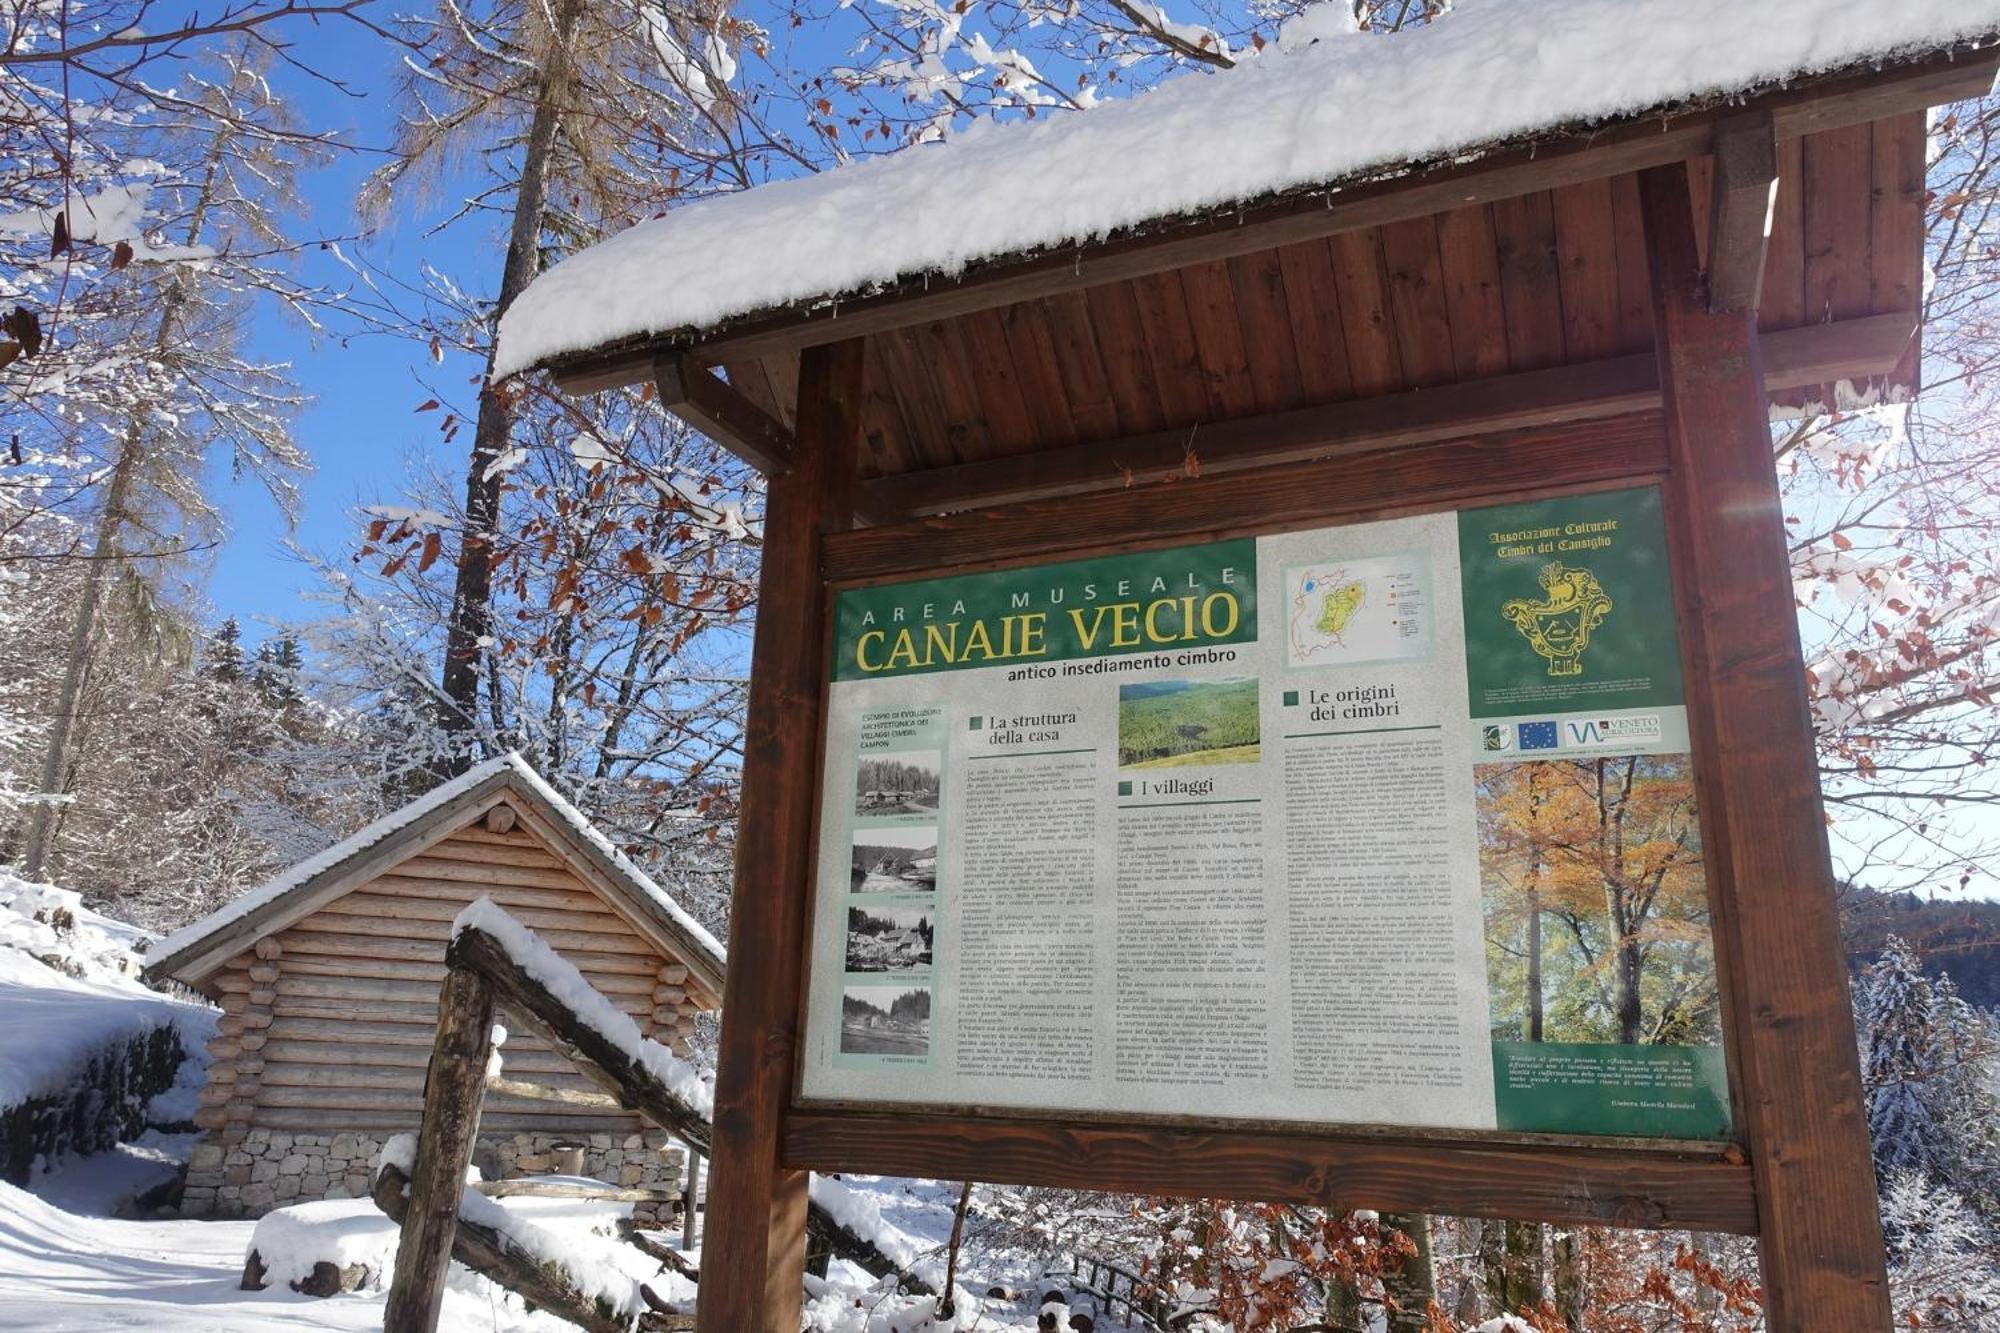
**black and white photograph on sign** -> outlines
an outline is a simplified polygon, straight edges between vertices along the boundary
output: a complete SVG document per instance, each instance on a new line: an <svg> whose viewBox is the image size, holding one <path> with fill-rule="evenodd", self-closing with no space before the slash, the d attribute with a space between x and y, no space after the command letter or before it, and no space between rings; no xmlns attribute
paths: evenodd
<svg viewBox="0 0 2000 1333"><path fill-rule="evenodd" d="M852 847L852 892L909 892L935 889L937 880L937 829L934 824L904 828L871 828L854 831Z"/></svg>
<svg viewBox="0 0 2000 1333"><path fill-rule="evenodd" d="M849 907L845 969L851 973L886 973L931 968L933 956L933 912L929 906L888 906L877 908Z"/></svg>
<svg viewBox="0 0 2000 1333"><path fill-rule="evenodd" d="M859 761L856 782L855 815L865 817L936 815L939 799L941 760L939 751L931 750L864 756Z"/></svg>
<svg viewBox="0 0 2000 1333"><path fill-rule="evenodd" d="M840 1049L843 1054L922 1056L929 1053L932 992L928 986L849 984L843 991Z"/></svg>
<svg viewBox="0 0 2000 1333"><path fill-rule="evenodd" d="M1120 767L1144 769L1257 762L1260 754L1259 737L1258 680L1248 677L1209 681L1173 680L1120 685L1118 735Z"/></svg>

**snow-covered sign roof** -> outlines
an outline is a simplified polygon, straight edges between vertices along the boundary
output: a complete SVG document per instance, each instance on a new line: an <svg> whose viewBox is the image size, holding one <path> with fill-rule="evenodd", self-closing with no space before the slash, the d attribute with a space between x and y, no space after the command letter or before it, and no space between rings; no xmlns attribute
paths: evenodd
<svg viewBox="0 0 2000 1333"><path fill-rule="evenodd" d="M1343 0L1322 0L1275 43L1226 72L1192 71L1132 99L1009 125L982 124L944 141L676 209L559 263L517 299L502 320L495 369L501 375L644 336L697 332L758 312L873 291L921 275L955 275L979 261L1089 243L1155 222L1472 156L1558 128L1573 129L1749 94L1806 77L1927 55L2000 33L2000 0L1474 0L1435 23L1387 39L1340 31Z"/></svg>
<svg viewBox="0 0 2000 1333"><path fill-rule="evenodd" d="M697 981L719 996L726 959L722 945L523 759L511 753L489 761L436 788L165 939L152 949L146 975L152 980L171 978L193 985L264 936L275 933L474 820L508 797L539 817L541 826L626 910L630 920L689 965Z"/></svg>

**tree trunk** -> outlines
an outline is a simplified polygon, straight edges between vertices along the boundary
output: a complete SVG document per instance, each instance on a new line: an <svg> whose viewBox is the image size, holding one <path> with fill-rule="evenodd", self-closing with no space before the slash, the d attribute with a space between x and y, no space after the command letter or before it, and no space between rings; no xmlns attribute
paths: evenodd
<svg viewBox="0 0 2000 1333"><path fill-rule="evenodd" d="M1638 1044L1642 1035L1641 989L1643 958L1640 944L1635 931L1629 931L1620 942L1617 953L1620 1041L1626 1044Z"/></svg>
<svg viewBox="0 0 2000 1333"><path fill-rule="evenodd" d="M1363 1304L1358 1290L1353 1284L1336 1278L1328 1283L1325 1301L1324 1322L1328 1328L1341 1333L1365 1333L1367 1327L1364 1317Z"/></svg>
<svg viewBox="0 0 2000 1333"><path fill-rule="evenodd" d="M582 7L581 0L561 0L553 12L549 60L537 78L534 110L528 130L499 293L492 312L494 337L490 339L466 481L466 499L452 605L447 624L440 722L446 732L464 741L477 715L482 641L490 636L494 545L498 529L502 478L493 467L507 447L512 421L511 399L491 381L499 319L536 275L542 223L548 197L550 160L573 79L568 46ZM463 771L471 764L470 748L461 742L444 762L447 777Z"/></svg>
<svg viewBox="0 0 2000 1333"><path fill-rule="evenodd" d="M1505 1224L1504 1259L1505 1312L1517 1314L1525 1309L1532 1310L1540 1305L1544 1297L1545 1283L1543 1256L1543 1225L1510 1221Z"/></svg>
<svg viewBox="0 0 2000 1333"><path fill-rule="evenodd" d="M1404 1213L1384 1213L1381 1218L1382 1226L1405 1234L1416 1247L1416 1252L1406 1257L1398 1271L1384 1277L1385 1292L1388 1297L1387 1333L1425 1333L1429 1326L1428 1312L1436 1299L1435 1274L1428 1216L1422 1214Z"/></svg>
<svg viewBox="0 0 2000 1333"><path fill-rule="evenodd" d="M1555 1232L1552 1239L1553 1271L1553 1292L1558 1312L1573 1333L1584 1333L1583 1317L1584 1301L1583 1277L1581 1269L1581 1239L1576 1230L1566 1227Z"/></svg>

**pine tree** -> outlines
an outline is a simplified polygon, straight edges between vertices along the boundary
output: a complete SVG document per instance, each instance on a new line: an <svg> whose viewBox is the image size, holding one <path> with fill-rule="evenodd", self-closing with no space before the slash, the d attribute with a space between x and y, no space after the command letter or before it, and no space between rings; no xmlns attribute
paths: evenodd
<svg viewBox="0 0 2000 1333"><path fill-rule="evenodd" d="M244 661L241 645L241 629L238 621L232 616L224 619L210 638L205 657L203 671L208 678L220 682L233 683L242 679L244 674Z"/></svg>
<svg viewBox="0 0 2000 1333"><path fill-rule="evenodd" d="M1883 953L1864 981L1862 1023L1866 1047L1864 1063L1868 1115L1879 1179L1886 1181L1897 1172L1915 1172L1935 1180L1944 1166L1939 1126L1933 1113L1931 1077L1935 1070L1935 1036L1932 1030L1933 991L1914 952L1900 937L1890 936Z"/></svg>

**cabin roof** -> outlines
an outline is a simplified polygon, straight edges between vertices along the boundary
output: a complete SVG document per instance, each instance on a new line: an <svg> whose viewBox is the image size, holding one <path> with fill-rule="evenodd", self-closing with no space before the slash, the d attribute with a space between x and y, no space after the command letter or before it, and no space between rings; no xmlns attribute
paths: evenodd
<svg viewBox="0 0 2000 1333"><path fill-rule="evenodd" d="M449 832L465 826L494 805L510 798L540 816L548 834L596 875L589 876L626 908L633 922L692 970L706 988L719 995L726 961L723 946L515 752L488 761L443 784L161 941L152 950L145 976L197 985L225 961L370 879Z"/></svg>
<svg viewBox="0 0 2000 1333"><path fill-rule="evenodd" d="M1905 0L1891 7L1836 0L1491 0L1389 40L1338 31L1331 0L1229 72L1188 72L1143 95L1080 113L973 129L940 142L681 207L559 263L517 299L502 320L495 370L501 375L648 340L699 343L707 333L775 311L824 308L935 276L948 282L983 266L1012 264L1194 218L1225 219L1232 209L1426 175L1558 135L1567 138L1737 101L1843 72L1921 63L2000 32L2000 0Z"/></svg>

